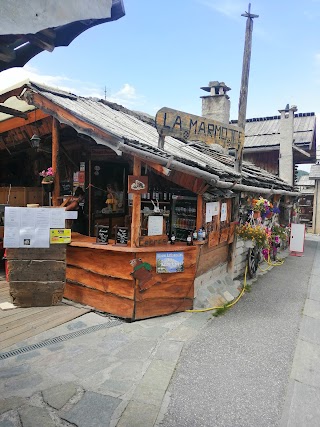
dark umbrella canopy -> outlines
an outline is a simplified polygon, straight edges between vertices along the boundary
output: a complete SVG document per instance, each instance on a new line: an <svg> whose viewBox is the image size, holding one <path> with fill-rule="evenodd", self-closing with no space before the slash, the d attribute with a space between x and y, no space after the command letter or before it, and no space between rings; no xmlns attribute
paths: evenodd
<svg viewBox="0 0 320 427"><path fill-rule="evenodd" d="M83 32L92 27L108 22L114 21L124 16L125 12L122 0L112 0L111 16L104 19L91 19L72 22L67 24L52 28L48 28L33 34L10 34L0 35L0 71L15 67L22 67L32 58L44 50L52 51L55 47L62 46L67 46L78 36Z"/></svg>

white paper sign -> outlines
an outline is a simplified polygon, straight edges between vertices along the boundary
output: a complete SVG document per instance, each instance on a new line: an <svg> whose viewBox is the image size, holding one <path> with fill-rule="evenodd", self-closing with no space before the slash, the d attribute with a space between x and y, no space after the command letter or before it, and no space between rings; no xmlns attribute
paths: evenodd
<svg viewBox="0 0 320 427"><path fill-rule="evenodd" d="M5 214L4 241L4 247L9 248L50 248L50 227L54 228L55 224L59 224L59 228L64 228L65 222L65 208L36 208L14 207L5 207Z"/></svg>
<svg viewBox="0 0 320 427"><path fill-rule="evenodd" d="M149 216L148 219L148 236L161 235L163 234L163 216Z"/></svg>
<svg viewBox="0 0 320 427"><path fill-rule="evenodd" d="M4 230L4 239L3 244L5 248L18 248L20 240L19 241L20 235L20 230L19 228L15 228L5 227Z"/></svg>
<svg viewBox="0 0 320 427"><path fill-rule="evenodd" d="M78 211L65 211L65 217L66 221L68 219L77 219L78 215Z"/></svg>
<svg viewBox="0 0 320 427"><path fill-rule="evenodd" d="M219 202L209 202L211 203L206 203L206 221L207 223L212 221L212 217L218 215L219 213Z"/></svg>
<svg viewBox="0 0 320 427"><path fill-rule="evenodd" d="M226 221L227 217L227 203L222 203L221 208L221 215L220 220L221 222Z"/></svg>
<svg viewBox="0 0 320 427"><path fill-rule="evenodd" d="M3 243L5 248L18 248L20 243L20 222L21 218L20 215L20 211L18 207L5 207L4 230L4 241Z"/></svg>
<svg viewBox="0 0 320 427"><path fill-rule="evenodd" d="M50 216L51 214L50 221L50 228L58 229L59 228L65 228L65 208L52 208L54 209L50 209Z"/></svg>

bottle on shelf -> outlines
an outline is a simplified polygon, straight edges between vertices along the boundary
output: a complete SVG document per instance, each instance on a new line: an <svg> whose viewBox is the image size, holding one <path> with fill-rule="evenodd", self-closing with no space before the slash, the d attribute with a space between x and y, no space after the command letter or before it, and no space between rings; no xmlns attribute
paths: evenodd
<svg viewBox="0 0 320 427"><path fill-rule="evenodd" d="M150 200L150 189L149 187L146 197L147 200Z"/></svg>
<svg viewBox="0 0 320 427"><path fill-rule="evenodd" d="M152 199L155 200L156 198L156 189L157 188L153 187L152 194Z"/></svg>
<svg viewBox="0 0 320 427"><path fill-rule="evenodd" d="M206 232L205 227L202 227L202 240L205 240L206 238Z"/></svg>
<svg viewBox="0 0 320 427"><path fill-rule="evenodd" d="M203 231L201 227L200 230L199 228L197 235L198 233L198 240L201 241L203 240Z"/></svg>
<svg viewBox="0 0 320 427"><path fill-rule="evenodd" d="M174 231L172 231L170 238L170 242L172 245L175 244L176 237Z"/></svg>
<svg viewBox="0 0 320 427"><path fill-rule="evenodd" d="M193 244L192 233L189 233L187 237L187 246L191 246Z"/></svg>
<svg viewBox="0 0 320 427"><path fill-rule="evenodd" d="M168 199L168 196L167 189L164 189L163 194L163 200L165 203Z"/></svg>
<svg viewBox="0 0 320 427"><path fill-rule="evenodd" d="M195 228L192 235L193 239L193 240L197 240L198 238L198 234L196 228Z"/></svg>

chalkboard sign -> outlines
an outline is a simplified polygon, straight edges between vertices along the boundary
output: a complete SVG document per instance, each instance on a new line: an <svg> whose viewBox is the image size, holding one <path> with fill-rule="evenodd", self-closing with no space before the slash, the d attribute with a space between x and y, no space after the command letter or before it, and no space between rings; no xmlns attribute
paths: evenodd
<svg viewBox="0 0 320 427"><path fill-rule="evenodd" d="M60 191L61 195L72 195L72 183L69 181L63 181L61 182L60 183Z"/></svg>
<svg viewBox="0 0 320 427"><path fill-rule="evenodd" d="M128 242L129 232L128 227L115 227L115 245L118 245L127 246Z"/></svg>
<svg viewBox="0 0 320 427"><path fill-rule="evenodd" d="M96 235L96 243L99 244L108 244L109 236L109 226L97 225L96 228L97 228Z"/></svg>

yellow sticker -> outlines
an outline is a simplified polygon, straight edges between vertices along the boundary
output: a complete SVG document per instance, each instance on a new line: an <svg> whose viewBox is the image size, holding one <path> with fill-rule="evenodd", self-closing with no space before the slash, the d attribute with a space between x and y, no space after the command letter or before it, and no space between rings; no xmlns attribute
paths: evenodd
<svg viewBox="0 0 320 427"><path fill-rule="evenodd" d="M50 229L50 243L53 244L66 244L71 242L71 229Z"/></svg>

